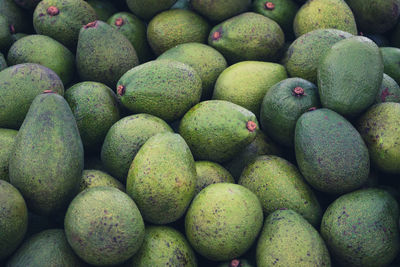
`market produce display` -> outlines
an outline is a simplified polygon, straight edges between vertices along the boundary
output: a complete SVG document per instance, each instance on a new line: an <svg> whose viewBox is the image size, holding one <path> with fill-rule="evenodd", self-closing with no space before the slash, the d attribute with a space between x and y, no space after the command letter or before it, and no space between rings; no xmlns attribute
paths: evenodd
<svg viewBox="0 0 400 267"><path fill-rule="evenodd" d="M81 267L88 266L155 267L400 267L400 0L0 0L0 267Z"/></svg>

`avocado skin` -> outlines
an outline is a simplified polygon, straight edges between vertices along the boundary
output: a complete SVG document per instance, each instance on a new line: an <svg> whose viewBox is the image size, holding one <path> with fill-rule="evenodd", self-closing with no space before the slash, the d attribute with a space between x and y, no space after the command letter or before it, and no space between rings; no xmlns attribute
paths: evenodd
<svg viewBox="0 0 400 267"><path fill-rule="evenodd" d="M375 99L375 104L379 103L390 102L395 102L400 103L400 87L395 80L388 75L384 73L381 87Z"/></svg>
<svg viewBox="0 0 400 267"><path fill-rule="evenodd" d="M0 14L0 51L3 52L7 52L7 51L13 42L8 21L7 21L6 17Z"/></svg>
<svg viewBox="0 0 400 267"><path fill-rule="evenodd" d="M223 167L219 164L214 162L206 161L196 161L195 163L197 175L196 183L195 194L196 195L202 190L206 187L212 184L219 183L235 183L235 181L231 174Z"/></svg>
<svg viewBox="0 0 400 267"><path fill-rule="evenodd" d="M118 12L118 10L114 4L114 1L94 0L86 0L87 3L94 9L97 16L97 19L102 21L105 22L114 14Z"/></svg>
<svg viewBox="0 0 400 267"><path fill-rule="evenodd" d="M384 190L375 188L358 190L341 196L332 203L327 209L323 216L321 226L321 234L325 241L333 258L343 266L385 266L391 263L396 256L399 250L398 209L398 205L396 201L389 193Z"/></svg>
<svg viewBox="0 0 400 267"><path fill-rule="evenodd" d="M125 192L125 188L123 184L121 184L118 180L104 172L99 170L83 170L82 177L80 184L80 188L79 191L81 192L88 188L90 188L98 186L107 186L114 187L122 191L123 192Z"/></svg>
<svg viewBox="0 0 400 267"><path fill-rule="evenodd" d="M83 167L84 151L75 119L67 103L62 96L55 93L46 93L37 96L33 101L16 138L15 147L10 159L9 168L10 182L20 191L27 203L28 207L31 211L40 215L51 215L65 207L78 191Z"/></svg>
<svg viewBox="0 0 400 267"><path fill-rule="evenodd" d="M133 13L141 18L146 20L150 20L153 17L158 13L164 10L166 10L173 6L177 0L145 0L147 1L139 0L126 0L127 4L129 8L132 12Z"/></svg>
<svg viewBox="0 0 400 267"><path fill-rule="evenodd" d="M5 59L3 54L1 52L0 55L0 71L1 71L6 68L7 68L7 63Z"/></svg>
<svg viewBox="0 0 400 267"><path fill-rule="evenodd" d="M400 48L390 47L381 47L380 50L382 54L384 66L384 72L391 77L399 84L400 84Z"/></svg>
<svg viewBox="0 0 400 267"><path fill-rule="evenodd" d="M0 128L0 148L1 146L0 155L0 180L4 180L9 182L9 161L14 145L16 136L18 133L18 131L10 129Z"/></svg>
<svg viewBox="0 0 400 267"><path fill-rule="evenodd" d="M190 4L193 9L209 20L215 22L220 22L228 19L236 15L238 15L246 11L249 7L251 3L251 0L191 0Z"/></svg>
<svg viewBox="0 0 400 267"><path fill-rule="evenodd" d="M368 150L363 140L360 135L350 122L334 111L324 108L304 113L297 121L295 131L295 150L296 158L299 168L305 179L309 182L311 186L320 191L330 194L340 194L352 191L362 186L367 179L370 169L370 160Z"/></svg>

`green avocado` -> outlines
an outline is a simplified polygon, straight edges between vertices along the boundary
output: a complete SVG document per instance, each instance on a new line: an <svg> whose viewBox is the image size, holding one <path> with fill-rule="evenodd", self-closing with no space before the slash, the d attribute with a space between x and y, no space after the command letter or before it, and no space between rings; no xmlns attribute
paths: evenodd
<svg viewBox="0 0 400 267"><path fill-rule="evenodd" d="M136 15L142 18L142 19L149 20L153 17L158 13L165 10L169 9L170 7L174 5L177 0L145 0L147 1L139 0L126 0L126 2L130 10Z"/></svg>
<svg viewBox="0 0 400 267"><path fill-rule="evenodd" d="M196 196L201 190L212 184L219 183L235 183L235 181L231 174L227 171L224 167L217 163L209 161L197 161L195 163L197 175L195 193Z"/></svg>
<svg viewBox="0 0 400 267"><path fill-rule="evenodd" d="M236 15L238 15L246 11L250 6L252 0L190 0L191 7L197 12L211 21L216 22L220 22L228 19Z"/></svg>
<svg viewBox="0 0 400 267"><path fill-rule="evenodd" d="M100 186L107 186L114 187L122 191L123 192L125 192L125 188L123 184L113 177L102 171L98 170L83 170L81 182L80 180L80 192L84 191L85 189Z"/></svg>
<svg viewBox="0 0 400 267"><path fill-rule="evenodd" d="M16 130L0 128L0 148L1 146L0 155L0 180L4 180L9 182L9 160L14 146L16 135L19 133Z"/></svg>
<svg viewBox="0 0 400 267"><path fill-rule="evenodd" d="M384 72L391 77L399 84L400 84L400 48L390 47L381 47L380 50L382 54L384 66Z"/></svg>
<svg viewBox="0 0 400 267"><path fill-rule="evenodd" d="M400 87L395 80L388 75L384 73L383 76L382 84L378 93L375 99L375 104L379 103L388 102L395 102L400 103Z"/></svg>
<svg viewBox="0 0 400 267"><path fill-rule="evenodd" d="M10 29L10 26L8 22L6 17L0 14L0 51L3 52L7 52L7 51L12 44L13 43L12 36Z"/></svg>

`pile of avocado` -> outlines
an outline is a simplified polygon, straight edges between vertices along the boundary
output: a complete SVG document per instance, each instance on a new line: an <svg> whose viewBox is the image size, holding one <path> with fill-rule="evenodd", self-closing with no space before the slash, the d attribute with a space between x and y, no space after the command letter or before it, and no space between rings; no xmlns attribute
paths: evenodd
<svg viewBox="0 0 400 267"><path fill-rule="evenodd" d="M367 267L400 266L400 0L38 0L0 0L0 267L69 267L92 266L144 267L337 267Z"/></svg>

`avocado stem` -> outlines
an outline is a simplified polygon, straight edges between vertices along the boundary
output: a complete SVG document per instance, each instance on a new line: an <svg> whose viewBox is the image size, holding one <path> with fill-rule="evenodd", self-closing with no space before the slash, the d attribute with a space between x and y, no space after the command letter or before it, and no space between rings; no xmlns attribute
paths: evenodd
<svg viewBox="0 0 400 267"><path fill-rule="evenodd" d="M123 85L119 85L117 88L117 93L119 96L123 96L125 93L126 87Z"/></svg>
<svg viewBox="0 0 400 267"><path fill-rule="evenodd" d="M49 8L48 6L47 13L47 14L51 16L55 16L59 14L59 10L58 8L54 6L50 6Z"/></svg>
<svg viewBox="0 0 400 267"><path fill-rule="evenodd" d="M305 95L304 93L304 89L303 88L298 86L299 87L295 87L292 92L293 92L293 95L299 97Z"/></svg>
<svg viewBox="0 0 400 267"><path fill-rule="evenodd" d="M123 25L124 24L124 20L121 18L117 18L115 21L115 25L119 27Z"/></svg>
<svg viewBox="0 0 400 267"><path fill-rule="evenodd" d="M85 25L84 28L85 29L89 28L93 28L97 27L97 21L92 21L94 22L91 22Z"/></svg>
<svg viewBox="0 0 400 267"><path fill-rule="evenodd" d="M240 265L240 261L236 259L233 259L230 263L229 267L239 267Z"/></svg>
<svg viewBox="0 0 400 267"><path fill-rule="evenodd" d="M221 33L218 31L217 31L213 33L212 38L214 40L219 40L221 37Z"/></svg>
<svg viewBox="0 0 400 267"><path fill-rule="evenodd" d="M43 94L56 93L54 91L50 90L45 90L44 89Z"/></svg>
<svg viewBox="0 0 400 267"><path fill-rule="evenodd" d="M265 4L265 8L268 10L274 10L275 6L275 4L271 2L266 2Z"/></svg>
<svg viewBox="0 0 400 267"><path fill-rule="evenodd" d="M256 123L252 121L248 121L246 125L246 127L250 132L254 132L257 128L257 124Z"/></svg>
<svg viewBox="0 0 400 267"><path fill-rule="evenodd" d="M307 110L309 111L313 111L317 109L316 107L312 107Z"/></svg>
<svg viewBox="0 0 400 267"><path fill-rule="evenodd" d="M10 32L11 34L15 34L16 30L15 32L15 28L13 24L12 24L8 27L10 27Z"/></svg>

